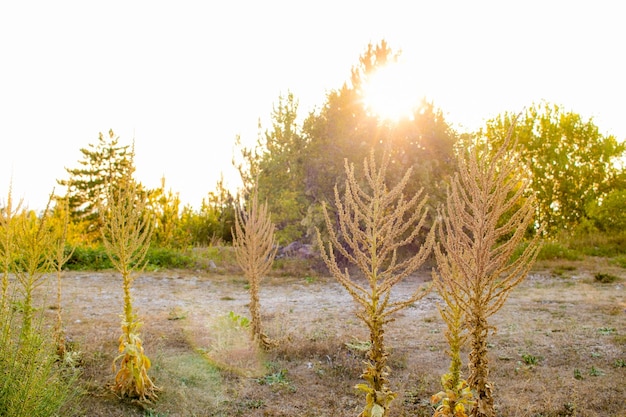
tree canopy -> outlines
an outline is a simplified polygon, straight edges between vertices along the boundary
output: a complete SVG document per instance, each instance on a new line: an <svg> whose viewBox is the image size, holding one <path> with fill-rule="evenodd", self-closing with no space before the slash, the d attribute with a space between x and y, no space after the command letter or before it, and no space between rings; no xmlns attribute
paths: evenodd
<svg viewBox="0 0 626 417"><path fill-rule="evenodd" d="M398 55L383 41L376 45L369 45L356 66L352 68L349 82L327 94L326 101L320 109L309 113L302 123L298 124L298 102L290 92L287 96L280 96L272 114L272 127L258 140L256 149L244 149L242 153L247 166L239 166L244 183L250 183L258 175L259 197L268 200L270 210L277 227L277 238L280 244L296 240L313 241L315 227L322 227L321 204L333 200L335 184L343 188L344 160L359 164L373 151L380 156L385 149L389 149L391 160L387 172L388 180L398 182L410 167L413 173L405 191L412 195L423 189L431 197L429 201L434 205L443 200L446 182L454 170L454 145L457 135L445 120L442 112L431 103L424 102L411 117L393 123L381 120L367 111L363 101L363 84L376 69L396 60Z"/></svg>
<svg viewBox="0 0 626 417"><path fill-rule="evenodd" d="M83 230L88 241L99 239L100 231L100 221L99 206L106 201L106 194L109 186L115 185L120 179L131 175L134 171L134 148L129 145L121 145L118 138L111 128L106 137L103 133L99 133L98 141L94 144L89 144L87 148L81 148L82 159L78 161L79 168L65 168L70 178L56 181L61 185L67 187L68 204L70 212L70 218L73 223L83 223Z"/></svg>
<svg viewBox="0 0 626 417"><path fill-rule="evenodd" d="M578 114L547 103L530 106L519 118L511 113L505 113L488 122L484 132L495 150L499 147L517 117L517 121L513 127L514 135L519 144L519 162L532 176L531 187L538 200L538 221L546 225L548 232L553 234L561 230L571 230L588 216L587 209L593 203L599 201L615 188L624 188L626 176L618 161L625 156L626 143L620 143L613 135L602 135L592 119L585 120Z"/></svg>

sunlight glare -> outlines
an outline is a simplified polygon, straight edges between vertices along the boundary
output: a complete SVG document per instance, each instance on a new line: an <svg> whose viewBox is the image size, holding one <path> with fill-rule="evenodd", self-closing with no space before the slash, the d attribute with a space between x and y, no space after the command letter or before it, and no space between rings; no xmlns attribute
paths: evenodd
<svg viewBox="0 0 626 417"><path fill-rule="evenodd" d="M415 74L411 71L409 67L400 63L393 63L380 68L368 77L362 88L362 99L367 112L384 120L393 121L397 121L403 119L413 119L413 114L425 97L419 90Z"/></svg>

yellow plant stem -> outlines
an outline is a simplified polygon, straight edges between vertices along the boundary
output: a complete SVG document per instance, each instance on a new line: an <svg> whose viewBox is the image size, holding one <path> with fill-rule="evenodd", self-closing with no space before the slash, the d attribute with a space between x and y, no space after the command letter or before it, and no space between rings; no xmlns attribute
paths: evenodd
<svg viewBox="0 0 626 417"><path fill-rule="evenodd" d="M486 318L481 314L482 308L478 308L474 313L469 323L470 327L470 335L471 351L469 356L470 372L468 380L469 385L476 391L476 397L477 405L472 411L471 417L495 417L493 410L494 402L492 394L492 387L488 380L489 372L487 355L488 353L487 346L488 330L489 330Z"/></svg>

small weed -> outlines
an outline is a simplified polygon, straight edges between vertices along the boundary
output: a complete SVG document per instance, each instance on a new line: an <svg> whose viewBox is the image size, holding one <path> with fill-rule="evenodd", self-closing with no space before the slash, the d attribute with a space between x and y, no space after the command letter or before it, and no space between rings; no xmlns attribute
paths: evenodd
<svg viewBox="0 0 626 417"><path fill-rule="evenodd" d="M246 400L243 404L245 408L250 409L258 409L262 408L265 404L265 402L261 399L256 399L252 400Z"/></svg>
<svg viewBox="0 0 626 417"><path fill-rule="evenodd" d="M614 362L614 367L618 368L622 368L626 367L626 360L622 359L616 359Z"/></svg>
<svg viewBox="0 0 626 417"><path fill-rule="evenodd" d="M305 278L305 282L308 284L316 283L314 282L316 281L315 277L310 276L306 276Z"/></svg>
<svg viewBox="0 0 626 417"><path fill-rule="evenodd" d="M578 369L574 369L574 378L577 380L583 380L584 378L581 371Z"/></svg>
<svg viewBox="0 0 626 417"><path fill-rule="evenodd" d="M352 342L346 342L345 345L348 349L354 352L365 353L369 351L371 347L371 342L369 341L364 341L356 340L356 339Z"/></svg>
<svg viewBox="0 0 626 417"><path fill-rule="evenodd" d="M577 269L573 266L567 265L559 265L552 270L552 274L555 276L562 277L564 276L566 272L571 272Z"/></svg>
<svg viewBox="0 0 626 417"><path fill-rule="evenodd" d="M600 369L596 368L593 366L592 366L589 372L589 375L592 376L600 376L604 375L604 372Z"/></svg>
<svg viewBox="0 0 626 417"><path fill-rule="evenodd" d="M599 334L604 335L611 335L616 333L616 329L614 328L607 327L597 328Z"/></svg>
<svg viewBox="0 0 626 417"><path fill-rule="evenodd" d="M187 312L182 310L179 306L176 306L171 309L170 310L168 314L168 320L181 320L186 318L188 313Z"/></svg>
<svg viewBox="0 0 626 417"><path fill-rule="evenodd" d="M261 385L266 385L281 388L285 388L294 393L296 389L287 378L287 369L282 369L278 371L264 376L255 380Z"/></svg>
<svg viewBox="0 0 626 417"><path fill-rule="evenodd" d="M522 357L523 362L527 365L531 366L535 366L539 364L540 358L535 356L531 354L523 354Z"/></svg>
<svg viewBox="0 0 626 417"><path fill-rule="evenodd" d="M619 277L616 276L608 273L596 273L594 276L595 281L601 283L613 283L619 280Z"/></svg>
<svg viewBox="0 0 626 417"><path fill-rule="evenodd" d="M592 358L598 358L602 357L602 354L598 352L592 352L591 355Z"/></svg>
<svg viewBox="0 0 626 417"><path fill-rule="evenodd" d="M164 413L160 413L150 409L145 410L143 417L167 417L168 415Z"/></svg>
<svg viewBox="0 0 626 417"><path fill-rule="evenodd" d="M250 324L250 320L247 317L238 315L232 311L230 311L228 315L229 319L232 321L236 328L242 328L240 329L248 328Z"/></svg>

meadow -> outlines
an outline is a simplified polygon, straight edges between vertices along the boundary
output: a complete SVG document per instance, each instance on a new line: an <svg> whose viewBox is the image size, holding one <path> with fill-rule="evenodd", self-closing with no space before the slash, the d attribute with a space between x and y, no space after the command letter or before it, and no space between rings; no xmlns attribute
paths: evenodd
<svg viewBox="0 0 626 417"><path fill-rule="evenodd" d="M117 355L122 292L120 275L112 271L73 271L63 273L63 315L68 345L76 354L81 395L67 406L66 415L98 417L253 416L357 416L363 399L354 387L359 381L368 345L368 330L354 315L354 303L346 291L311 262L279 259L260 289L261 315L267 334L279 344L265 352L250 341L247 321L249 297L247 283L236 267L229 247L198 255L205 263L197 263L194 268L144 271L136 278L132 292L135 309L144 323L141 332L146 354L153 360L149 375L161 390L154 404L142 404L117 398L110 388L115 374L111 364ZM492 319L498 331L489 338L489 361L497 414L505 417L626 416L626 294L624 265L608 257L586 257L575 260L544 260L537 263L525 280L512 291L506 304ZM390 386L399 394L391 407L390 416L433 416L430 397L440 390L440 378L449 365L444 324L436 307L442 301L435 291L396 315L396 320L387 326L386 339L389 348ZM36 297L47 322L53 323L57 313L51 295L55 280L51 274L47 283L38 288ZM431 281L428 265L394 288L394 295L401 295L417 284ZM216 266L205 267L211 259ZM466 347L462 353L466 365Z"/></svg>

